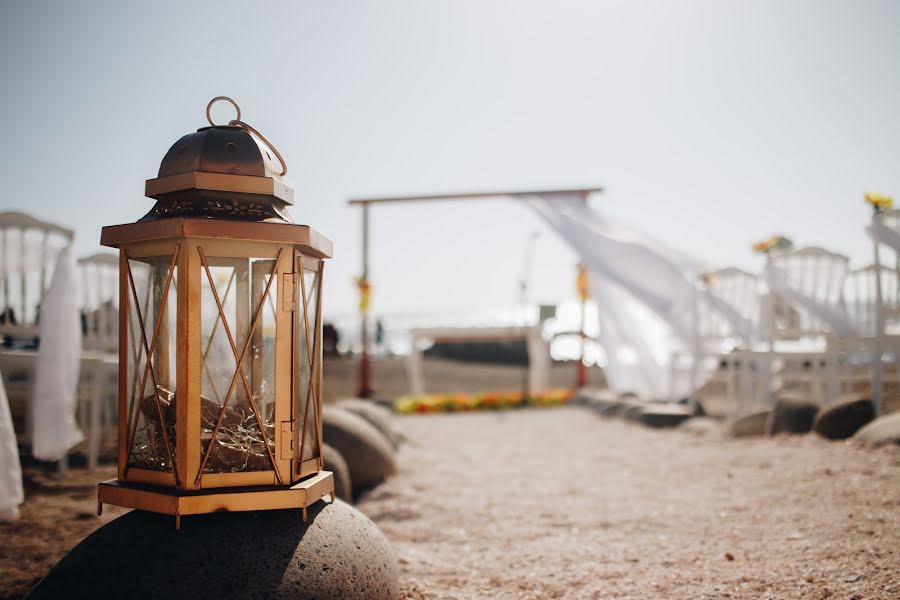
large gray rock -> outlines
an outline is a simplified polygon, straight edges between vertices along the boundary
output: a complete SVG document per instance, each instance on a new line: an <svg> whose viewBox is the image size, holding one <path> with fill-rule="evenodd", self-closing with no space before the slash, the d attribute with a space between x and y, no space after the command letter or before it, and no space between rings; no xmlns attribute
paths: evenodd
<svg viewBox="0 0 900 600"><path fill-rule="evenodd" d="M343 500L347 502L352 502L353 498L352 493L352 482L348 465L343 457L338 450L327 444L322 444L322 456L325 470L331 471L333 475L334 486L336 495Z"/></svg>
<svg viewBox="0 0 900 600"><path fill-rule="evenodd" d="M642 409L636 418L639 422L649 427L656 428L672 428L679 425L693 416L690 407L679 404L671 404L655 403L647 406Z"/></svg>
<svg viewBox="0 0 900 600"><path fill-rule="evenodd" d="M399 447L401 438L398 432L394 429L393 418L391 411L378 404L371 401L357 398L348 398L337 401L336 405L363 418L371 424L383 434L391 443L395 449Z"/></svg>
<svg viewBox="0 0 900 600"><path fill-rule="evenodd" d="M876 447L891 444L900 444L900 412L896 412L882 416L874 420L865 426L853 435L852 439L857 440L867 445Z"/></svg>
<svg viewBox="0 0 900 600"><path fill-rule="evenodd" d="M728 433L734 437L738 437L761 436L765 434L771 411L766 410L749 414L738 418L729 423L728 428Z"/></svg>
<svg viewBox="0 0 900 600"><path fill-rule="evenodd" d="M817 404L801 395L789 394L782 394L776 398L773 408L766 426L766 432L769 436L781 433L807 433L811 431L812 425L819 408Z"/></svg>
<svg viewBox="0 0 900 600"><path fill-rule="evenodd" d="M183 517L181 531L174 530L174 517L141 511L129 512L91 534L66 555L27 596L34 600L82 597L91 598L123 598L127 597L211 599L234 598L289 598L327 600L394 600L399 597L398 566L393 552L379 529L362 514L341 501L330 504L320 501L309 508L308 524L304 524L297 509L213 514Z"/></svg>
<svg viewBox="0 0 900 600"><path fill-rule="evenodd" d="M871 400L865 397L857 396L852 396L839 399L832 404L822 408L817 414L812 426L813 431L829 439L845 439L850 437L875 418L874 406Z"/></svg>
<svg viewBox="0 0 900 600"><path fill-rule="evenodd" d="M323 409L323 439L343 456L349 468L351 481L355 493L380 483L395 472L394 450L385 436L366 420L355 414L334 405L326 405Z"/></svg>

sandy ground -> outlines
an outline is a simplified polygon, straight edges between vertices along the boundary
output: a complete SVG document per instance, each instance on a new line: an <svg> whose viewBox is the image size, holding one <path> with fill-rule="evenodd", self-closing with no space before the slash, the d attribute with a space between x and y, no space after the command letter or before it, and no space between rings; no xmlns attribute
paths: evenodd
<svg viewBox="0 0 900 600"><path fill-rule="evenodd" d="M406 592L416 598L900 598L900 447L870 451L842 442L829 442L810 435L739 441L675 431L650 430L616 420L602 420L583 408L568 408L514 412L401 417L400 428L412 441L399 452L400 474L364 497L358 506L384 530L398 553Z"/></svg>
<svg viewBox="0 0 900 600"><path fill-rule="evenodd" d="M848 598L900 598L900 447L871 451L808 436L740 441L645 429L618 421L603 421L588 411L574 408L495 413L401 417L397 421L410 442L400 449L398 475L370 493L358 504L386 533L400 557L403 588L409 598ZM50 465L25 464L26 500L19 523L0 524L0 598L19 598L82 537L125 511L109 506L96 518L96 482L115 476L111 463L92 473L78 467L76 457L70 477L61 480ZM475 391L516 389L522 373L520 368L425 361L429 391ZM354 362L342 359L324 364L328 399L352 395L356 386ZM405 366L400 359L375 364L373 383L381 397L406 393ZM575 377L572 365L554 366L554 385L565 386ZM602 373L592 369L592 385L602 383Z"/></svg>

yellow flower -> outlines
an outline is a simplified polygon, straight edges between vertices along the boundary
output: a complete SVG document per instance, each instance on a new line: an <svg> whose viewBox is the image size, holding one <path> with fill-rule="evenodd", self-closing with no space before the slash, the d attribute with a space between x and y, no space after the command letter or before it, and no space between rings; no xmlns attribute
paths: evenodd
<svg viewBox="0 0 900 600"><path fill-rule="evenodd" d="M867 192L864 197L866 202L872 206L876 213L885 210L890 210L893 206L893 198L889 196L873 192Z"/></svg>

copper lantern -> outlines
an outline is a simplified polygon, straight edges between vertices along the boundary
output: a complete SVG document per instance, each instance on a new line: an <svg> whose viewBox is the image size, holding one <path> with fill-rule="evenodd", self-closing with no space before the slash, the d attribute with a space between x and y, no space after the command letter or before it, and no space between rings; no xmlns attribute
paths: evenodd
<svg viewBox="0 0 900 600"><path fill-rule="evenodd" d="M150 212L136 223L103 227L101 244L120 249L118 478L99 484L99 506L105 503L174 515L178 526L183 514L299 507L306 517L306 507L334 492L332 474L323 470L321 410L322 406L322 280L324 260L332 255L332 243L307 225L292 224L287 208L293 202L293 190L281 182L287 166L273 146L253 128L242 121L238 117L227 125L210 125L179 139L163 158L157 178L146 181L146 195L157 202Z"/></svg>

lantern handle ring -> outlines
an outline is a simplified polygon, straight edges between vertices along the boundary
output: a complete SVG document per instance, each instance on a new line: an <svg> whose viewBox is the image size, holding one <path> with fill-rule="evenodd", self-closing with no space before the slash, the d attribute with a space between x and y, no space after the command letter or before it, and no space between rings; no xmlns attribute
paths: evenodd
<svg viewBox="0 0 900 600"><path fill-rule="evenodd" d="M216 102L223 101L230 103L235 108L237 115L235 119L239 121L241 117L241 110L237 103L232 98L225 96L217 96L208 103L206 110L206 117L211 126L216 126L216 124L213 120L211 114L211 108Z"/></svg>
<svg viewBox="0 0 900 600"><path fill-rule="evenodd" d="M229 126L237 126L254 135L267 146L278 159L282 167L281 171L278 175L279 177L287 174L288 170L286 162L280 153L268 139L256 129L247 123L237 119L228 122Z"/></svg>
<svg viewBox="0 0 900 600"><path fill-rule="evenodd" d="M208 103L206 110L206 117L211 126L215 127L216 125L211 116L211 109L214 104L219 101L224 101L230 103L235 109L237 114L235 119L228 122L228 126L235 126L243 129L252 135L254 135L267 146L278 159L282 168L279 177L286 175L288 170L286 162L280 153L267 138L252 126L241 120L241 111L239 106L232 98L225 96L217 96Z"/></svg>

